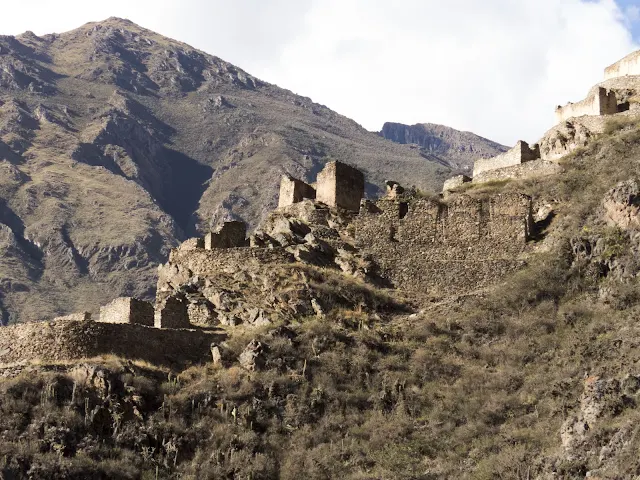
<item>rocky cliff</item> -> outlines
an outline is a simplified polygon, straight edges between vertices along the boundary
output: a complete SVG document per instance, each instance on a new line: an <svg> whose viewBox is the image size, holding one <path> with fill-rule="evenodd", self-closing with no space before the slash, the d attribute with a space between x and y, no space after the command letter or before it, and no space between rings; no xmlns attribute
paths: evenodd
<svg viewBox="0 0 640 480"><path fill-rule="evenodd" d="M428 123L409 126L404 124L387 122L383 125L380 135L385 138L401 144L416 145L423 156L427 159L466 173L471 172L474 161L480 158L490 158L507 151L507 147L469 132L459 131L446 126Z"/></svg>

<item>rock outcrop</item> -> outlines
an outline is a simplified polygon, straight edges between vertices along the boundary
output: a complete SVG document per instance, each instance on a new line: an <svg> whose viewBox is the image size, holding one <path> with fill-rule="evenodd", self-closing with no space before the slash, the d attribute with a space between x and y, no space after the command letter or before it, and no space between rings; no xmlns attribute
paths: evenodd
<svg viewBox="0 0 640 480"><path fill-rule="evenodd" d="M398 143L418 146L422 155L429 159L463 172L470 173L477 158L490 158L507 151L507 147L469 132L459 131L449 127L430 123L418 124L412 126L389 122L384 125L379 135Z"/></svg>

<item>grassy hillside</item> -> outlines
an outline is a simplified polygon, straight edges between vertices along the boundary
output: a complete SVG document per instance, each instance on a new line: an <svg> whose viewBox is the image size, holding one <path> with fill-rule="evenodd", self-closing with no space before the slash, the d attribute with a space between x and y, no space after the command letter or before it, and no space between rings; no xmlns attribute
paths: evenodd
<svg viewBox="0 0 640 480"><path fill-rule="evenodd" d="M458 295L440 303L415 304L416 314L392 312L371 315L360 309L336 311L327 318L301 318L288 325L274 325L255 330L230 329L228 342L221 346L222 364L196 365L186 371L173 372L114 358L88 360L84 365L70 364L5 367L0 399L0 455L3 474L44 478L302 478L477 479L586 478L635 478L638 474L640 370L639 289L636 264L639 236L634 224L613 226L606 201L613 187L636 177L640 163L640 124L610 124L607 133L588 146L563 160L564 174L535 180L471 186L467 193L478 196L510 190L531 194L537 205L552 211L534 243L537 250L527 265L505 283L479 296ZM262 342L262 364L253 372L240 367L237 359L252 340ZM636 194L626 196L626 206L636 214Z"/></svg>

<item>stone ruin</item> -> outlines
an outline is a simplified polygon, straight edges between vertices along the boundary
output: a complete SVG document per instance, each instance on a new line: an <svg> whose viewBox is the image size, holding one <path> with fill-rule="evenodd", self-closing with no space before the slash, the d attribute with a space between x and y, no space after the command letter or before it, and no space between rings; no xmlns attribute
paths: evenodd
<svg viewBox="0 0 640 480"><path fill-rule="evenodd" d="M530 146L525 142L521 140L517 142L515 147L502 154L492 158L485 158L476 160L474 164L473 175L474 178L487 171L496 170L502 168L518 165L530 161L536 160L540 158L540 151L538 145Z"/></svg>
<svg viewBox="0 0 640 480"><path fill-rule="evenodd" d="M596 135L604 131L607 119L616 116L639 115L640 106L635 99L640 95L640 50L627 56L605 69L604 76L605 81L592 88L586 98L579 102L557 107L555 111L556 125L543 136L538 143L531 146L520 140L514 148L505 153L489 159L482 158L475 161L472 180L459 176L446 181L443 187L443 193L451 192L469 181L480 183L495 180L528 178L559 173L562 169L557 161L564 156L577 148L585 145Z"/></svg>
<svg viewBox="0 0 640 480"><path fill-rule="evenodd" d="M360 201L363 197L365 188L364 174L355 168L341 162L333 161L326 164L324 168L318 175L316 189L316 197L318 201L324 203L329 206L357 212L360 206Z"/></svg>
<svg viewBox="0 0 640 480"><path fill-rule="evenodd" d="M90 312L80 312L64 316L56 317L55 316L54 321L92 321L92 316Z"/></svg>
<svg viewBox="0 0 640 480"><path fill-rule="evenodd" d="M151 303L128 297L121 297L114 300L108 304L100 308L100 316L99 321L104 323L127 324L135 324L149 326L154 326L154 308Z"/></svg>
<svg viewBox="0 0 640 480"><path fill-rule="evenodd" d="M465 175L460 175L447 179L444 183L443 188L443 192L449 192L463 185L472 181L472 178Z"/></svg>
<svg viewBox="0 0 640 480"><path fill-rule="evenodd" d="M532 232L531 199L525 195L515 194L503 194L481 200L461 194L453 197L446 203L436 199L424 198L384 198L375 202L365 201L359 215L355 220L355 237L357 248L374 258L383 277L387 279L395 286L410 292L430 292L434 294L446 294L459 289L469 292L493 283L519 266L519 256L524 253Z"/></svg>
<svg viewBox="0 0 640 480"><path fill-rule="evenodd" d="M155 312L153 325L157 328L167 328L172 329L191 328L191 323L188 314L188 303L185 297L168 296L157 302Z"/></svg>
<svg viewBox="0 0 640 480"><path fill-rule="evenodd" d="M279 208L298 203L306 199L314 199L329 206L355 212L359 210L361 200L364 196L365 185L364 174L355 168L339 161L332 161L327 163L323 169L318 175L315 189L304 182L285 174L281 179L279 202Z"/></svg>
<svg viewBox="0 0 640 480"><path fill-rule="evenodd" d="M215 231L207 233L204 238L204 247L206 250L210 250L218 248L234 248L246 246L246 224L241 221L231 221L222 223Z"/></svg>
<svg viewBox="0 0 640 480"><path fill-rule="evenodd" d="M578 117L588 115L594 115L598 116L605 115L612 115L618 113L618 104L615 92L602 87L597 87L589 93L586 99L576 103L568 103L565 107L559 106L556 109L556 123L560 123L574 117Z"/></svg>
<svg viewBox="0 0 640 480"><path fill-rule="evenodd" d="M636 51L628 55L605 69L605 80L627 76L640 76L640 51Z"/></svg>
<svg viewBox="0 0 640 480"><path fill-rule="evenodd" d="M302 181L294 178L289 175L283 175L281 181L278 207L280 208L300 202L306 199L316 199L316 191L313 187Z"/></svg>

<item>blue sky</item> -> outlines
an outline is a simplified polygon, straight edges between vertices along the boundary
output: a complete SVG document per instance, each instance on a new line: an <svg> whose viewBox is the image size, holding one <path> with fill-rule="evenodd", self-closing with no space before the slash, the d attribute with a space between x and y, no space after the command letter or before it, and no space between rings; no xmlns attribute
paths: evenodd
<svg viewBox="0 0 640 480"><path fill-rule="evenodd" d="M640 0L615 0L625 14L625 18L628 27L631 31L635 41L640 42Z"/></svg>

